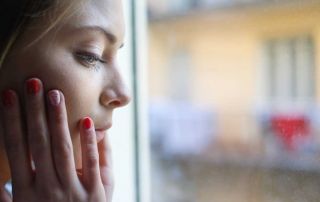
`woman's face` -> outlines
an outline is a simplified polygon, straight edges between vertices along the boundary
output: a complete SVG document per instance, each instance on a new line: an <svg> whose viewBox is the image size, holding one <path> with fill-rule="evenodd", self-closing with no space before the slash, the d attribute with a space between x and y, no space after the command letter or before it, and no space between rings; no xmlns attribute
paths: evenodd
<svg viewBox="0 0 320 202"><path fill-rule="evenodd" d="M112 114L114 109L126 105L129 101L129 97L119 74L117 65L115 60L118 49L123 45L124 31L124 22L121 1L117 0L92 0L76 11L75 15L66 19L53 29L48 32L45 36L37 40L42 33L47 28L46 19L41 19L33 24L20 38L11 51L4 65L0 71L0 89L9 88L14 89L22 95L24 81L28 78L35 77L41 79L46 90L55 89L61 90L66 98L69 126L73 141L76 161L78 168L81 162L80 147L78 124L79 120L86 116L90 116L94 121L97 131L97 138L100 142L103 137L103 131L110 128L112 123Z"/></svg>

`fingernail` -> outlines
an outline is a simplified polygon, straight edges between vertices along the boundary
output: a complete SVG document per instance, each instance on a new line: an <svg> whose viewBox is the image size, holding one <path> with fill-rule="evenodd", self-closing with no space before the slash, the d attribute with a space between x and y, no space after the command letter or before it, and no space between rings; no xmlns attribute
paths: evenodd
<svg viewBox="0 0 320 202"><path fill-rule="evenodd" d="M56 106L60 104L60 95L59 91L55 90L53 90L48 93L50 103L52 104L50 105Z"/></svg>
<svg viewBox="0 0 320 202"><path fill-rule="evenodd" d="M85 118L83 121L83 125L86 130L90 129L92 127L92 123L90 118Z"/></svg>
<svg viewBox="0 0 320 202"><path fill-rule="evenodd" d="M2 102L5 107L8 107L13 106L14 101L14 97L13 92L12 90L6 90L2 92Z"/></svg>
<svg viewBox="0 0 320 202"><path fill-rule="evenodd" d="M38 93L39 93L40 89L40 84L38 80L36 79L29 79L27 82L27 90L28 94L34 95Z"/></svg>

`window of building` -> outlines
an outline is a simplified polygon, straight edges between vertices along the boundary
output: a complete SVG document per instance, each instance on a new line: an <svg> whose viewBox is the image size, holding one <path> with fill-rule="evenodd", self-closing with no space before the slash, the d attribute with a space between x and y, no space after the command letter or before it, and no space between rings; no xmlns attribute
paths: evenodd
<svg viewBox="0 0 320 202"><path fill-rule="evenodd" d="M308 103L314 101L315 93L315 88L314 49L314 40L309 36L302 36L298 37L286 38L268 40L265 45L266 69L266 78L267 88L266 90L268 99L275 105L290 105Z"/></svg>

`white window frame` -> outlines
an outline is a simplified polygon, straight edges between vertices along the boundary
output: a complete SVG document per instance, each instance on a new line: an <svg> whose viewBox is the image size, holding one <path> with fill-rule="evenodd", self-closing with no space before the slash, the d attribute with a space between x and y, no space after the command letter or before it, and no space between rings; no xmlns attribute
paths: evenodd
<svg viewBox="0 0 320 202"><path fill-rule="evenodd" d="M257 94L261 97L260 103L264 106L273 107L277 109L287 109L289 110L308 106L314 102L315 94L315 80L314 73L315 69L314 65L313 40L312 35L306 34L305 35L277 38L266 40L262 47L262 62L260 66L259 77L259 86ZM271 61L270 49L274 50L273 55L273 60ZM271 44L275 47L270 48ZM290 71L290 75L286 73ZM292 57L295 57L294 62Z"/></svg>
<svg viewBox="0 0 320 202"><path fill-rule="evenodd" d="M126 29L125 46L119 53L118 61L123 78L132 96L132 100L130 104L124 108L116 110L114 117L114 125L109 134L112 150L115 184L115 188L113 198L113 202L150 202L150 188L149 165L149 144L147 124L147 113L146 109L147 103L146 60L147 60L146 49L147 42L146 25L146 4L145 0L123 0L126 25Z"/></svg>

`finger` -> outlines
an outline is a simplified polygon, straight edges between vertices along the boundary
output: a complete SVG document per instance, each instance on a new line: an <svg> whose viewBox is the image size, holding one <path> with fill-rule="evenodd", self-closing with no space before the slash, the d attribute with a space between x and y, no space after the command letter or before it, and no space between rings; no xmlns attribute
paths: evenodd
<svg viewBox="0 0 320 202"><path fill-rule="evenodd" d="M10 195L6 190L4 187L0 187L0 202L12 202L11 196Z"/></svg>
<svg viewBox="0 0 320 202"><path fill-rule="evenodd" d="M99 183L101 183L100 177L99 162L99 154L98 152L96 136L94 126L92 120L89 118L84 118L81 122L80 132L81 140L82 159L83 173L83 180L84 184L88 190L89 191L96 188Z"/></svg>
<svg viewBox="0 0 320 202"><path fill-rule="evenodd" d="M64 96L60 91L56 90L48 91L48 112L49 118L48 123L51 135L51 144L54 161L55 166L58 176L59 181L65 187L69 187L73 185L78 179L75 166L73 154L73 149L72 142L68 126L67 115Z"/></svg>
<svg viewBox="0 0 320 202"><path fill-rule="evenodd" d="M26 138L23 133L21 122L22 120L20 112L20 108L18 96L14 91L10 90L5 90L2 95L2 109L4 133L5 140L6 150L11 171L12 181L16 189L20 190L30 186L32 179L32 173L29 155Z"/></svg>
<svg viewBox="0 0 320 202"><path fill-rule="evenodd" d="M108 138L107 134L104 139L98 144L99 158L99 163L100 167L101 177L103 181L103 184L107 185L108 184L112 184L112 177L111 179L113 173L112 170L112 156L110 143L108 139Z"/></svg>
<svg viewBox="0 0 320 202"><path fill-rule="evenodd" d="M36 182L45 185L54 185L55 181L55 173L52 160L51 151L50 138L47 126L47 122L44 103L43 92L43 87L41 81L38 79L29 79L26 83L25 97L26 99L26 108L27 120L28 136L29 146L36 170Z"/></svg>
<svg viewBox="0 0 320 202"><path fill-rule="evenodd" d="M101 179L104 187L107 198L111 201L114 187L113 165L112 162L112 156L110 143L108 139L108 138L107 134L105 137L98 145L99 156L100 172Z"/></svg>

